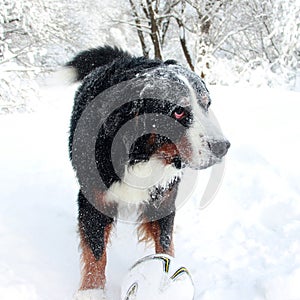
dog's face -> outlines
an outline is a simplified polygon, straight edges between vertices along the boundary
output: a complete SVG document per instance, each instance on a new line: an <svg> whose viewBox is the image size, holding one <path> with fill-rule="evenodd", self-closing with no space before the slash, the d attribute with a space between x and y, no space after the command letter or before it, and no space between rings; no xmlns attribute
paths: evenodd
<svg viewBox="0 0 300 300"><path fill-rule="evenodd" d="M147 73L143 79L144 83L143 96L149 96L162 99L168 99L174 106L171 105L169 115L183 125L183 130L179 130L176 144L182 164L193 169L204 169L220 162L230 146L228 140L224 137L216 119L210 109L211 99L208 91L202 79L194 73L178 65L171 65L161 68L157 68Z"/></svg>

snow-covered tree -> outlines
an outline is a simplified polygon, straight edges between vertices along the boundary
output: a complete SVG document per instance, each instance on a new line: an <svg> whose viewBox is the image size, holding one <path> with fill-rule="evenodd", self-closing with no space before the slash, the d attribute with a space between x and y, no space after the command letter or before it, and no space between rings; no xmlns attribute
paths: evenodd
<svg viewBox="0 0 300 300"><path fill-rule="evenodd" d="M44 76L63 64L73 55L81 50L107 43L115 44L124 43L121 37L126 36L124 28L113 24L111 18L120 18L119 6L116 0L97 2L92 1L36 0L2 0L0 6L0 112L23 111L32 106L29 102L39 101L39 88L36 80L43 80Z"/></svg>
<svg viewBox="0 0 300 300"><path fill-rule="evenodd" d="M262 84L275 85L285 83L292 84L300 64L300 7L296 0L121 0L84 1L80 0L69 1L65 0L1 0L0 8L0 111L24 110L32 99L38 99L39 89L36 78L42 79L45 74L63 64L78 51L99 45L108 44L119 46L133 53L163 59L174 58L194 70L210 83L230 84L240 81L249 81L257 85Z"/></svg>
<svg viewBox="0 0 300 300"><path fill-rule="evenodd" d="M177 59L187 63L189 67L197 72L203 77L207 76L210 82L218 82L219 61L229 64L232 73L236 73L236 82L240 73L241 77L250 70L265 70L266 77L270 77L270 85L277 73L285 76L278 80L290 81L296 72L297 64L299 64L299 23L300 9L295 0L251 0L247 1L231 0L175 0L171 1L147 0L129 0L132 18L128 22L136 28L142 47L144 55L160 58L164 57L166 53L174 53ZM178 51L180 47L182 51Z"/></svg>
<svg viewBox="0 0 300 300"><path fill-rule="evenodd" d="M289 82L295 77L297 66L299 62L300 20L300 7L295 0L252 0L250 1L242 1L234 9L230 19L230 27L236 26L237 30L231 30L227 39L220 46L216 51L216 57L225 57L231 61L235 61L237 66L242 72L260 69L271 76L271 73L279 75L278 80Z"/></svg>

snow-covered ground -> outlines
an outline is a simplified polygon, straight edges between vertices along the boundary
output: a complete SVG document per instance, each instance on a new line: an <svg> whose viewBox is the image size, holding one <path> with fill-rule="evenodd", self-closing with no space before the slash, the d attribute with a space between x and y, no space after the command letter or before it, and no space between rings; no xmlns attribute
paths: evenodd
<svg viewBox="0 0 300 300"><path fill-rule="evenodd" d="M299 93L277 90L218 87L210 87L213 100L212 108L232 145L227 156L226 171L222 185L213 202L203 210L198 209L198 201L202 191L200 187L194 191L189 202L179 211L176 222L175 242L177 255L191 271L196 288L196 300L300 300L300 191L299 182L300 128L299 123L300 101ZM76 197L78 186L68 158L67 147L67 135L72 99L72 88L43 91L46 97L35 113L7 115L0 116L0 191L0 300L70 300L79 283L79 254L76 227ZM153 248L146 248L141 244L137 245L133 225L119 224L115 230L108 254L108 300L119 300L120 283L128 268L138 259L153 252Z"/></svg>

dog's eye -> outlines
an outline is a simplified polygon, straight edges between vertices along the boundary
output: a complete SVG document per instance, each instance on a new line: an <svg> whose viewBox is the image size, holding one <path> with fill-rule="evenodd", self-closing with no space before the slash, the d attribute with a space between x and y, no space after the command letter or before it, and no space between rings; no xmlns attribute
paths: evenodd
<svg viewBox="0 0 300 300"><path fill-rule="evenodd" d="M176 119L181 119L185 116L185 112L183 111L179 113L178 112L174 112L174 115Z"/></svg>
<svg viewBox="0 0 300 300"><path fill-rule="evenodd" d="M174 110L174 115L175 119L180 120L185 117L185 111L183 110L176 110L175 112Z"/></svg>

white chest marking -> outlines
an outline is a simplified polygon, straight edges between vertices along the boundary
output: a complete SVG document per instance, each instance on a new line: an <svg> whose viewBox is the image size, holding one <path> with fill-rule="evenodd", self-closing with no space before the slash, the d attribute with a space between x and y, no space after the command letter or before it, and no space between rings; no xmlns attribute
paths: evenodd
<svg viewBox="0 0 300 300"><path fill-rule="evenodd" d="M121 201L130 204L137 204L149 201L151 191L157 187L166 188L173 182L175 178L181 177L182 171L176 168L172 164L165 165L162 160L152 156L147 162L141 162L126 168L124 176L120 182L114 182L108 190L106 194L107 201L114 201L118 202Z"/></svg>

